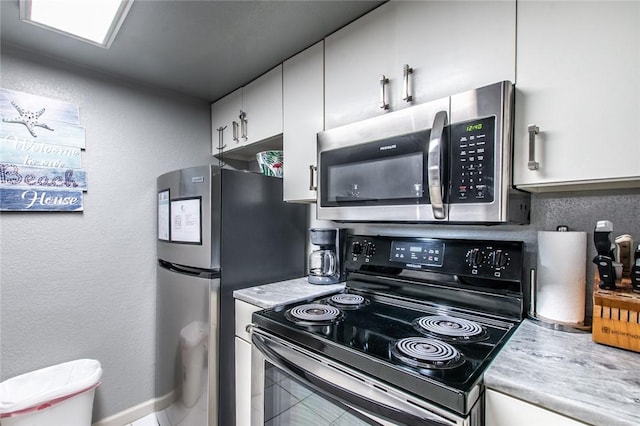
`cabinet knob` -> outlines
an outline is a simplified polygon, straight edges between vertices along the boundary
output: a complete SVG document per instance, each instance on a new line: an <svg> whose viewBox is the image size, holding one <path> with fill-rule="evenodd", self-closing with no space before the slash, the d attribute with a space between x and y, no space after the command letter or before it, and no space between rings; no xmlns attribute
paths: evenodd
<svg viewBox="0 0 640 426"><path fill-rule="evenodd" d="M534 124L528 126L529 140L529 153L528 170L539 170L539 163L535 159L535 147L536 135L539 134L539 127Z"/></svg>
<svg viewBox="0 0 640 426"><path fill-rule="evenodd" d="M379 108L383 110L387 110L389 108L389 104L387 101L386 91L386 87L389 82L389 80L385 75L381 75L379 79L380 87L380 99Z"/></svg>

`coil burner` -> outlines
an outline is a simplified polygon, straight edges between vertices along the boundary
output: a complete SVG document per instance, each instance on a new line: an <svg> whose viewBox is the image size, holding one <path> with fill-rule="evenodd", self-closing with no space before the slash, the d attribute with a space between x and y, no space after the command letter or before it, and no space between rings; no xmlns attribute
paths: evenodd
<svg viewBox="0 0 640 426"><path fill-rule="evenodd" d="M456 343L475 342L486 340L489 336L487 330L475 322L460 318L453 317L442 315L437 316L427 316L419 318L414 321L414 328L425 335Z"/></svg>
<svg viewBox="0 0 640 426"><path fill-rule="evenodd" d="M288 320L301 325L327 325L336 322L342 318L342 312L337 308L329 305L321 304L304 304L292 308L285 312L285 315Z"/></svg>
<svg viewBox="0 0 640 426"><path fill-rule="evenodd" d="M336 294L328 299L328 303L339 308L346 309L356 309L368 304L368 300L362 296L353 294Z"/></svg>
<svg viewBox="0 0 640 426"><path fill-rule="evenodd" d="M447 343L434 339L422 337L410 337L396 341L391 350L393 356L405 364L420 368L433 369L449 369L457 367L464 363L464 358L460 352L454 347Z"/></svg>

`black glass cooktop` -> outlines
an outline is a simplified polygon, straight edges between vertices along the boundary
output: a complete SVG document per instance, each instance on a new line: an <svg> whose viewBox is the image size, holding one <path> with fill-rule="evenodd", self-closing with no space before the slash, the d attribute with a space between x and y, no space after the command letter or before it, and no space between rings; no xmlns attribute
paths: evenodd
<svg viewBox="0 0 640 426"><path fill-rule="evenodd" d="M340 309L340 314L333 323L324 318L320 325L310 325L310 321L294 322L290 312L306 305L319 305L336 306L329 303L329 297L255 313L252 320L256 325L304 347L346 364L415 394L463 413L469 410L477 397L470 394L481 378L483 371L493 358L513 327L511 323L467 313L427 306L411 307L373 300L371 296L364 295L367 303L359 308ZM417 362L411 365L402 360L395 348L399 340L413 337L438 340L452 346L461 356L454 362L445 365ZM477 336L465 340L458 337L439 337L415 326L419 319L436 315L457 318L477 324L481 330Z"/></svg>

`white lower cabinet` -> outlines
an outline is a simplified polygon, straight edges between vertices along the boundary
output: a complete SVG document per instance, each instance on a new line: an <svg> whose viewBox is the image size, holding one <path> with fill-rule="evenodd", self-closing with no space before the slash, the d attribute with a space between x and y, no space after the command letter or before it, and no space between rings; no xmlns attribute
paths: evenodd
<svg viewBox="0 0 640 426"><path fill-rule="evenodd" d="M548 410L490 389L486 389L485 394L485 422L486 426L538 426L542 425L565 426L583 426L586 424L565 416Z"/></svg>
<svg viewBox="0 0 640 426"><path fill-rule="evenodd" d="M250 425L251 406L251 358L252 346L250 340L250 335L246 328L247 325L251 323L251 317L252 313L263 309L262 308L239 300L235 300L235 376L236 386L235 390L236 394L236 426L246 426Z"/></svg>
<svg viewBox="0 0 640 426"><path fill-rule="evenodd" d="M640 1L519 1L517 12L517 56L516 115L514 134L514 184L519 188L536 192L613 188L640 187L640 145L636 128L640 118ZM530 138L535 152L530 153Z"/></svg>

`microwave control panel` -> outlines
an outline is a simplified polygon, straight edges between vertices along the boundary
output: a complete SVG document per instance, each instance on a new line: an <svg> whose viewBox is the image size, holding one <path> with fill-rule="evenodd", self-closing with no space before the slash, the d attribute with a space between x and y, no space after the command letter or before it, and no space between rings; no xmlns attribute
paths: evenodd
<svg viewBox="0 0 640 426"><path fill-rule="evenodd" d="M495 137L495 116L458 123L450 125L451 183L450 203L478 203L494 201L494 178L495 174L494 165Z"/></svg>

